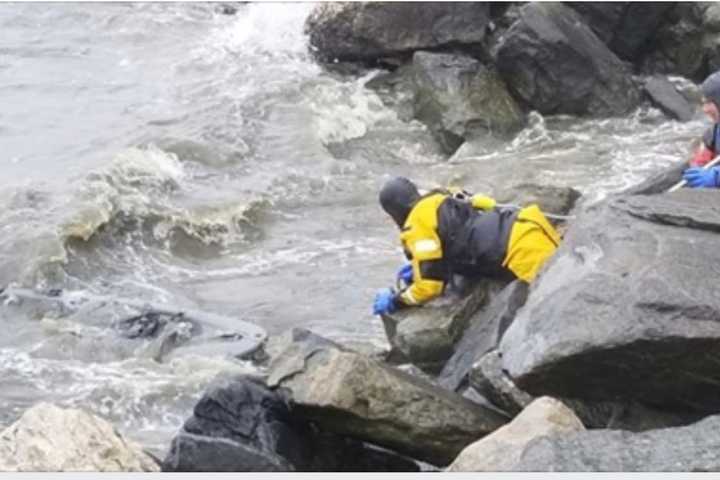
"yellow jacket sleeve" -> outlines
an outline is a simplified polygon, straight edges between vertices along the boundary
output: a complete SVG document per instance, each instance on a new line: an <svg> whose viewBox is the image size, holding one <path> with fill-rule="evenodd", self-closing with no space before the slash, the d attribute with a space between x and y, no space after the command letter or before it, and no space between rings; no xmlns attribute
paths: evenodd
<svg viewBox="0 0 720 480"><path fill-rule="evenodd" d="M444 282L439 280L423 278L421 264L426 261L434 260L442 258L442 250L438 239L429 237L430 238L414 238L406 242L407 249L410 253L413 270L413 282L410 287L404 290L400 294L400 299L406 305L418 305L426 302L442 294L444 287Z"/></svg>

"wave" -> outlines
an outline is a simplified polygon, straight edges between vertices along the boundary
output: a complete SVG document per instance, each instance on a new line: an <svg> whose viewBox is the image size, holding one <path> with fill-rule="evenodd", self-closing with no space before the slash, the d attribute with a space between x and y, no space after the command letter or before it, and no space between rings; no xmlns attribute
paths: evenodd
<svg viewBox="0 0 720 480"><path fill-rule="evenodd" d="M102 172L90 174L83 183L75 213L60 226L60 236L63 243L73 240L87 242L94 236L106 231L113 233L135 229L139 229L152 235L147 241L164 242L178 232L205 245L223 246L236 241L243 241L257 237L260 230L255 223L269 203L262 198L207 204L185 206L181 204L185 199L181 191L187 178L187 173L175 154L151 146L146 148L131 148L118 155L108 169Z"/></svg>

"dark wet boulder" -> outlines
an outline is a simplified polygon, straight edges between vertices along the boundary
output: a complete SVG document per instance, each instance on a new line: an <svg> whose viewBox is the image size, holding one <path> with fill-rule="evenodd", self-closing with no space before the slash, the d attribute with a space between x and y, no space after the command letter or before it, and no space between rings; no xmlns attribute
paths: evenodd
<svg viewBox="0 0 720 480"><path fill-rule="evenodd" d="M664 410L709 412L720 411L720 371L716 368L720 357L720 300L713 282L720 256L717 246L720 229L720 196L716 190L682 189L671 194L622 196L588 208L572 223L561 246L531 290L528 300L504 335L500 345L503 367L521 389L531 394L599 401L636 402Z"/></svg>
<svg viewBox="0 0 720 480"><path fill-rule="evenodd" d="M468 326L455 348L453 355L445 364L437 380L440 385L451 390L456 391L468 382L468 376L474 365L484 354L497 347L502 335L514 318L517 311L524 303L527 297L528 287L527 283L516 280L507 285L499 282L488 283L488 293L489 299L484 306L470 317Z"/></svg>
<svg viewBox="0 0 720 480"><path fill-rule="evenodd" d="M621 59L630 61L635 60L652 47L652 40L658 28L662 23L669 10L673 8L676 2L566 2L564 3L579 13L586 23L601 40Z"/></svg>
<svg viewBox="0 0 720 480"><path fill-rule="evenodd" d="M292 352L288 358L278 357L271 366L268 385L286 393L294 410L326 431L362 440L437 465L447 465L468 444L491 432L506 422L506 418L493 410L483 407L421 379L356 353L332 348L311 349L305 357L295 354L300 348Z"/></svg>
<svg viewBox="0 0 720 480"><path fill-rule="evenodd" d="M311 453L303 440L304 428L293 419L284 398L268 389L258 381L251 379L244 379L225 386L214 388L207 392L194 408L193 416L186 421L182 429L172 442L170 451L163 464L163 471L294 471L295 466L307 463Z"/></svg>
<svg viewBox="0 0 720 480"><path fill-rule="evenodd" d="M295 414L283 395L268 388L257 378L241 377L209 389L195 407L193 414L173 440L168 454L163 463L163 471L237 471L241 472L278 471L417 471L419 466L415 462L357 441L321 431Z"/></svg>
<svg viewBox="0 0 720 480"><path fill-rule="evenodd" d="M585 25L578 13L563 4L555 3L529 3L521 8L520 17L501 37L493 51L499 71L508 85L525 104L543 114L568 114L597 116L619 116L627 114L640 104L640 92L632 78L630 69Z"/></svg>
<svg viewBox="0 0 720 480"><path fill-rule="evenodd" d="M387 359L390 363L402 363L409 362L430 373L437 373L442 369L446 362L453 354L456 342L462 337L470 319L487 300L492 286L490 282L481 282L464 295L449 293L420 307L403 309L389 315L383 315L382 320L388 340L392 347Z"/></svg>
<svg viewBox="0 0 720 480"><path fill-rule="evenodd" d="M471 48L479 46L484 38L489 19L489 7L487 2L430 2L426 3L408 2L357 2L320 3L310 14L305 25L312 50L321 61L361 61L371 63L384 57L395 57L408 58L414 51L461 45Z"/></svg>
<svg viewBox="0 0 720 480"><path fill-rule="evenodd" d="M681 75L692 79L698 82L702 81L709 72L706 67L706 55L707 29L704 24L704 19L709 3L705 2L677 2L666 14L664 20L658 28L653 38L651 51L643 57L641 64L642 71L651 74L659 73Z"/></svg>
<svg viewBox="0 0 720 480"><path fill-rule="evenodd" d="M445 53L417 52L413 56L412 65L414 88L414 105L415 117L428 126L447 153L451 154L467 139L493 136L506 139L524 127L524 115L508 91L504 82L494 69L467 55Z"/></svg>
<svg viewBox="0 0 720 480"><path fill-rule="evenodd" d="M645 91L652 103L665 113L668 117L685 122L689 121L694 117L695 111L688 101L679 93L671 82L664 77L660 76L654 76L645 80L644 87Z"/></svg>
<svg viewBox="0 0 720 480"><path fill-rule="evenodd" d="M582 471L595 472L599 471L626 472L646 471L651 472L699 472L720 471L720 416L712 416L689 426L661 429L638 433L619 430L591 430L563 435L548 436L534 440L524 447L519 460L509 471Z"/></svg>

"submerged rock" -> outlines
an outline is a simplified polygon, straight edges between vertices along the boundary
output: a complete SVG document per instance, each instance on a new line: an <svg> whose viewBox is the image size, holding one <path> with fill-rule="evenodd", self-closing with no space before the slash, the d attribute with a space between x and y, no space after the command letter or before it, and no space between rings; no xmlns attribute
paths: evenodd
<svg viewBox="0 0 720 480"><path fill-rule="evenodd" d="M271 387L286 390L292 405L302 416L314 422L323 430L363 440L436 465L448 465L466 445L491 432L506 422L506 418L499 414L427 382L353 352L347 352L332 348L315 349L304 358L293 355L293 363L279 358L271 367L268 383Z"/></svg>
<svg viewBox="0 0 720 480"><path fill-rule="evenodd" d="M484 472L499 471L506 471L516 466L524 448L533 440L547 436L560 436L570 433L584 430L583 424L570 409L558 400L548 397L542 397L535 400L508 424L500 428L486 437L466 447L449 467L447 471L480 471Z"/></svg>
<svg viewBox="0 0 720 480"><path fill-rule="evenodd" d="M396 3L390 2L335 2L319 4L310 14L305 25L311 47L322 61L358 61L371 62L384 57L409 57L415 50L434 49L445 46L465 45L471 47L479 45L485 37L485 31L489 21L489 5L484 2L431 2L427 3L405 2Z"/></svg>
<svg viewBox="0 0 720 480"><path fill-rule="evenodd" d="M665 410L709 412L720 411L720 371L716 368L720 358L720 299L711 279L715 278L715 265L720 264L717 235L720 230L720 196L715 190L683 189L671 194L623 196L588 209L571 226L562 245L531 292L528 301L505 334L500 345L503 367L521 389L535 395L549 395L593 401L635 402Z"/></svg>
<svg viewBox="0 0 720 480"><path fill-rule="evenodd" d="M631 76L631 71L584 23L579 15L570 8L560 3L529 3L521 8L520 17L500 39L494 51L498 68L503 78L514 91L527 105L543 114L566 114L600 116L617 116L627 114L639 105L640 93Z"/></svg>
<svg viewBox="0 0 720 480"><path fill-rule="evenodd" d="M507 90L505 84L494 69L469 56L457 54L422 52L416 52L413 56L412 65L415 105L415 117L427 125L447 153L452 154L466 139L492 136L506 138L519 131L524 125L524 115Z"/></svg>
<svg viewBox="0 0 720 480"><path fill-rule="evenodd" d="M639 433L617 430L593 430L537 439L524 447L519 460L510 470L517 471L592 471L633 472L637 471L658 472L674 471L679 472L696 472L711 471L715 472L720 470L720 416L712 416L690 426L662 429Z"/></svg>
<svg viewBox="0 0 720 480"><path fill-rule="evenodd" d="M159 470L157 463L136 444L125 439L106 421L78 409L64 409L48 403L40 403L26 411L20 419L0 433L0 471L32 471L51 472L55 471L150 472Z"/></svg>

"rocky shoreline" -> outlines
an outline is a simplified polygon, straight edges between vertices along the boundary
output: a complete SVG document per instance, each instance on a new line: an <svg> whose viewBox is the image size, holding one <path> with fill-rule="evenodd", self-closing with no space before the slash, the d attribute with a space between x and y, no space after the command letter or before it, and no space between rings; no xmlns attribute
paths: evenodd
<svg viewBox="0 0 720 480"><path fill-rule="evenodd" d="M720 301L713 287L720 222L720 195L714 190L686 190L664 193L679 178L681 163L644 183L591 206L576 207L578 192L545 184L512 183L488 189L504 203L536 203L552 213L573 214L562 244L533 285L480 281L426 307L382 318L391 349L377 352L361 351L298 328L265 343L264 375L239 377L210 386L174 439L164 460L155 459L116 433L106 422L79 411L39 404L0 434L0 470L203 471L719 471L720 373ZM696 82L720 65L720 5L704 3L474 3L331 3L318 5L306 24L317 60L344 75L370 67L386 69L367 84L402 115L422 121L449 156L465 155L495 139L506 141L524 126L529 113L622 117L647 100L681 122L694 116L693 89L678 90L667 75L682 76Z"/></svg>

